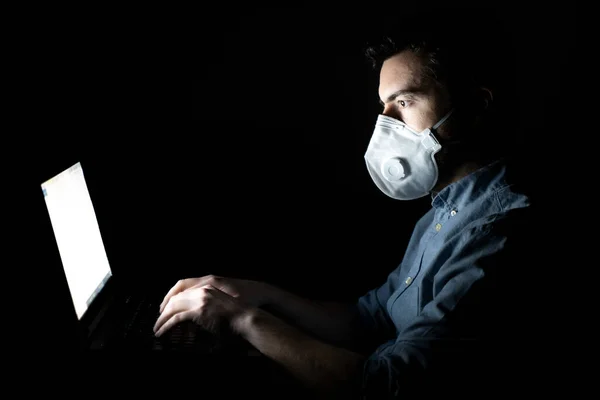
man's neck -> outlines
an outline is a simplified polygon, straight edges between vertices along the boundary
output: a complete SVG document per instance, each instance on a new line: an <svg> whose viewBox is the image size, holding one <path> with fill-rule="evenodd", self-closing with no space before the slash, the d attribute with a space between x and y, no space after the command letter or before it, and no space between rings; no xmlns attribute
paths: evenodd
<svg viewBox="0 0 600 400"><path fill-rule="evenodd" d="M486 162L476 161L469 161L461 164L457 166L442 176L439 177L438 181L431 192L437 193L444 189L444 188L468 175L482 167L486 165Z"/></svg>

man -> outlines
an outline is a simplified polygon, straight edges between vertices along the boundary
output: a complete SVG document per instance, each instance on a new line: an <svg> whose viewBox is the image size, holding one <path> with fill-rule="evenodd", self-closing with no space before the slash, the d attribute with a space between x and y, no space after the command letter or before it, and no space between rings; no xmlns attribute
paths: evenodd
<svg viewBox="0 0 600 400"><path fill-rule="evenodd" d="M208 330L217 331L223 323L266 356L280 364L301 382L328 398L360 396L367 398L399 398L409 393L452 389L452 385L477 385L472 371L485 367L484 360L499 366L501 354L508 348L511 330L503 318L511 315L515 322L518 317L504 285L516 276L520 249L517 233L523 234L526 220L519 215L530 207L530 199L511 184L504 140L509 135L496 102L509 92L505 81L498 81L492 71L500 66L494 58L487 59L481 55L482 50L463 40L470 35L451 34L444 22L458 23L448 16L439 21L428 20L424 30L402 29L396 38L389 37L379 46L371 46L367 53L379 74L379 97L383 107L365 154L366 166L376 186L388 196L402 201L431 196L432 208L417 222L401 263L381 286L368 292L354 304L327 304L305 299L263 282L209 276L179 281L165 296L155 328L158 337L181 321L192 320ZM517 299L519 283L509 286Z"/></svg>

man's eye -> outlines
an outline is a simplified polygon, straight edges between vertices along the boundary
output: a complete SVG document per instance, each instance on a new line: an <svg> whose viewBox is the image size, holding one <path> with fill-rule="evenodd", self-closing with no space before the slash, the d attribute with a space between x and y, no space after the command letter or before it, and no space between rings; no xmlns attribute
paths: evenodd
<svg viewBox="0 0 600 400"><path fill-rule="evenodd" d="M403 100L398 100L398 104L402 107L403 107L403 108L407 106L407 101Z"/></svg>

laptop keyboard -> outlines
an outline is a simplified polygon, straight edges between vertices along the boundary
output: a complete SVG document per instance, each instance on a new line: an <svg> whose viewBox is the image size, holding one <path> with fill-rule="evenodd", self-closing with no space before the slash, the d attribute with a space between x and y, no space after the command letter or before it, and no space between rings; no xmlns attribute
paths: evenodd
<svg viewBox="0 0 600 400"><path fill-rule="evenodd" d="M146 297L138 298L131 296L126 302L131 308L127 314L132 316L126 326L124 331L123 340L124 345L129 348L136 348L162 350L170 350L201 351L207 353L212 353L218 351L219 347L219 340L211 334L203 330L197 325L190 321L181 323L175 326L169 331L159 338L154 335L153 328L160 314L159 311L160 301L151 297Z"/></svg>
<svg viewBox="0 0 600 400"><path fill-rule="evenodd" d="M175 326L159 338L154 335L153 328L160 314L158 309L163 298L157 299L150 296L137 297L133 296L126 300L131 308L128 314L133 316L124 331L123 342L126 348L138 349L166 350L199 352L207 354L220 354L224 353L237 354L255 351L252 346L240 338L221 338L206 331L191 321L185 321Z"/></svg>

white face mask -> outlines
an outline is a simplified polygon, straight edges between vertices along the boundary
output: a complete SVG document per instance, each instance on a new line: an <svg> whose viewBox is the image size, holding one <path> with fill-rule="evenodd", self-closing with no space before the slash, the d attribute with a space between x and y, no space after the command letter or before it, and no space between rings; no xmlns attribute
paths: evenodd
<svg viewBox="0 0 600 400"><path fill-rule="evenodd" d="M430 193L438 178L438 168L434 156L442 147L432 132L440 126L451 115L453 110L450 110L442 119L431 128L426 129L422 132L416 132L400 121L384 115L379 115L373 134L365 155L366 164L371 177L379 189L389 197L400 200L410 200L422 197Z"/></svg>

